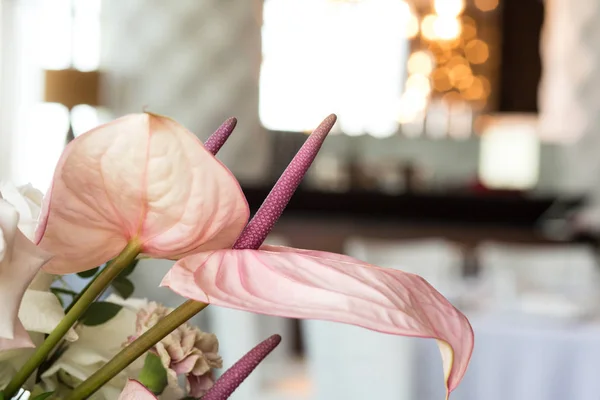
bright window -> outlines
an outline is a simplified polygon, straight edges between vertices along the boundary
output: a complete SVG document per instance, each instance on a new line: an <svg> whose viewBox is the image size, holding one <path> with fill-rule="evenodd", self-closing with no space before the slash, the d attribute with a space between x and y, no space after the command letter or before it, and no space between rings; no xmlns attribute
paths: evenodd
<svg viewBox="0 0 600 400"><path fill-rule="evenodd" d="M344 133L351 135L367 133L381 138L396 133L399 106L405 77L408 42L406 38L407 25L411 16L409 6L401 0L373 0L351 1L316 0L265 0L264 6L262 36L263 58L260 79L260 120L267 129L283 131L310 131L320 120L331 112L335 112L339 118L339 126Z"/></svg>

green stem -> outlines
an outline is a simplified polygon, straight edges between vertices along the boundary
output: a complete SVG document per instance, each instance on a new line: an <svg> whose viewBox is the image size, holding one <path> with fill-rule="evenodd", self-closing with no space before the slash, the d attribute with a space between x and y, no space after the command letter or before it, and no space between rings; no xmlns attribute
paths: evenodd
<svg viewBox="0 0 600 400"><path fill-rule="evenodd" d="M4 391L5 398L9 399L14 396L31 375L41 364L69 330L74 325L87 309L93 301L97 298L119 273L131 263L139 253L140 249L140 244L136 241L130 241L119 255L109 263L82 295L76 303L41 345L27 361L12 379Z"/></svg>
<svg viewBox="0 0 600 400"><path fill-rule="evenodd" d="M188 300L170 313L151 328L122 350L106 364L81 384L75 388L67 398L67 400L82 400L90 396L125 368L150 349L161 340L178 327L208 306L209 304Z"/></svg>
<svg viewBox="0 0 600 400"><path fill-rule="evenodd" d="M70 303L65 310L65 313L68 314L74 306L78 303L81 298L101 275L102 275L103 269L101 272L93 277L80 292L75 295ZM105 287L102 292L107 289ZM103 293L101 293L97 296L99 296Z"/></svg>

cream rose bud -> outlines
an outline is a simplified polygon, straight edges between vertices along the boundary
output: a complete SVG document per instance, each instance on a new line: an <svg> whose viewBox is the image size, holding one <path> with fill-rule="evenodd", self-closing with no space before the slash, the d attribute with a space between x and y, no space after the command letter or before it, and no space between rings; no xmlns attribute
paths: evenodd
<svg viewBox="0 0 600 400"><path fill-rule="evenodd" d="M14 206L19 215L19 220L18 227L28 239L33 240L37 226L44 194L29 184L18 187L9 182L0 182L0 194L7 202Z"/></svg>

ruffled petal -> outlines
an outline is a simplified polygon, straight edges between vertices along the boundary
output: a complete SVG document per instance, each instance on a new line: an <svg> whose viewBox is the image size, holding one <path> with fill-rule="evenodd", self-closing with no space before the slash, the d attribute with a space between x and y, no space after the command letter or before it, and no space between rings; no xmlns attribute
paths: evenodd
<svg viewBox="0 0 600 400"><path fill-rule="evenodd" d="M31 339L29 335L23 326L20 321L17 320L14 329L13 338L9 339L0 337L0 361L5 359L12 358L15 354L7 350L12 350L28 348L34 348L35 346Z"/></svg>
<svg viewBox="0 0 600 400"><path fill-rule="evenodd" d="M44 333L49 334L58 325L64 316L64 310L57 297L53 293L49 292L34 290L27 290L24 295L21 304L18 315L20 320L27 331ZM65 337L67 341L75 341L78 337L74 329L70 329L67 333Z"/></svg>
<svg viewBox="0 0 600 400"><path fill-rule="evenodd" d="M474 341L473 332L467 318L421 277L398 270L377 267L348 257L330 253L269 246L265 246L260 250L220 250L190 256L179 260L161 284L186 297L220 306L264 314L284 317L328 320L350 324L389 334L437 339L441 351L447 388L449 392L456 388L466 371L472 352Z"/></svg>
<svg viewBox="0 0 600 400"><path fill-rule="evenodd" d="M57 255L44 269L49 272L62 274L77 272L96 267L117 255L129 240L135 239L142 243L142 252L151 257L176 259L186 254L231 246L245 225L249 214L247 203L238 183L229 170L207 151L197 137L173 120L151 114L137 114L123 117L78 137L67 146L57 166L50 191L45 200L36 237L41 247Z"/></svg>
<svg viewBox="0 0 600 400"><path fill-rule="evenodd" d="M16 331L21 325L17 318L22 299L27 288L39 270L52 256L34 245L17 227L19 217L16 210L4 200L0 198L0 314L0 338L9 339L0 343L0 350L27 344L24 338L27 333L23 335Z"/></svg>

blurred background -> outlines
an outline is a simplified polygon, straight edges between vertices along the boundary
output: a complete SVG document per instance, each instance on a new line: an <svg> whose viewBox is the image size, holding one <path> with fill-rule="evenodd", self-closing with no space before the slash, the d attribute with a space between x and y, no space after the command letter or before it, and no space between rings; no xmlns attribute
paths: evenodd
<svg viewBox="0 0 600 400"><path fill-rule="evenodd" d="M375 264L419 273L471 318L477 339L471 367L452 399L597 400L600 395L600 289L597 233L600 229L600 65L600 2L591 0L0 0L0 177L47 190L57 158L68 141L99 124L128 113L148 110L175 118L204 140L229 116L236 116L240 124L218 156L239 179L254 211L311 129L332 111L339 116L337 125L269 241L273 243L344 253ZM210 308L194 320L204 329L218 334L226 367L270 333L282 333L285 342L234 395L233 399L308 400L355 399L424 400L445 398L440 357L434 341L391 337L362 329L322 322L286 320ZM183 300L157 286L171 262L145 261L150 266L136 269L136 296L148 296L175 307Z"/></svg>

